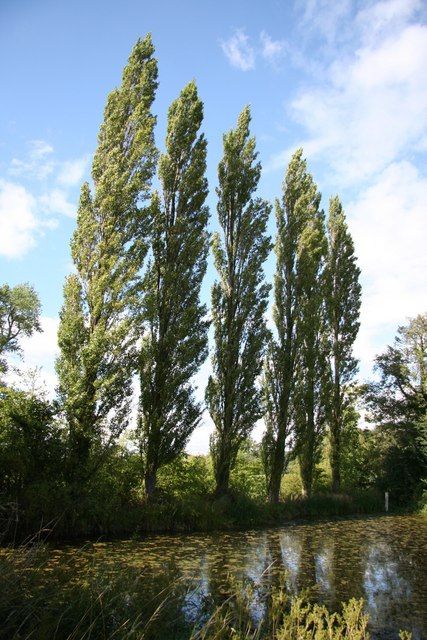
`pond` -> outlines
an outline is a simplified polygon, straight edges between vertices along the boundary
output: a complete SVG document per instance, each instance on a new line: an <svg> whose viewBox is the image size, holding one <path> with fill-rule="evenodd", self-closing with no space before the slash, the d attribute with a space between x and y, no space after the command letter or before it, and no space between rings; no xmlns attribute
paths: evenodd
<svg viewBox="0 0 427 640"><path fill-rule="evenodd" d="M219 602L230 593L230 575L238 585L243 579L268 588L281 583L292 594L308 588L312 597L338 611L341 602L353 597L364 598L371 622L370 629L374 638L397 638L399 628L412 631L414 640L427 638L427 519L421 516L393 515L392 516L346 519L289 525L278 528L241 532L166 536L162 535L149 537L141 541L102 542L89 544L79 551L68 545L52 550L49 555L52 564L72 567L74 562L76 573L84 571L86 566L101 565L141 570L146 576L163 575L191 580L194 586L187 599L188 615L195 615L207 598L214 602ZM262 605L258 602L255 588L253 598L254 615L262 615Z"/></svg>

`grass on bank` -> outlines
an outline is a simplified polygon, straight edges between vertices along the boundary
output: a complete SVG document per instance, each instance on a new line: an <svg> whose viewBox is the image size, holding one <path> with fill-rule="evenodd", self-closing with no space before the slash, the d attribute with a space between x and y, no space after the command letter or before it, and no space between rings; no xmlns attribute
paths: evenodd
<svg viewBox="0 0 427 640"><path fill-rule="evenodd" d="M352 495L341 495L321 494L308 498L289 498L275 506L240 493L233 493L228 496L217 499L207 496L175 497L165 494L152 501L141 506L140 520L137 529L138 533L208 531L242 529L255 527L274 526L294 520L377 513L383 509L381 498L375 493L364 493Z"/></svg>
<svg viewBox="0 0 427 640"><path fill-rule="evenodd" d="M20 520L13 504L3 510L0 537L0 543L18 542L29 538L36 522L44 532L43 538L72 540L104 537L109 538L136 536L154 533L175 533L208 532L223 530L234 530L281 525L294 520L317 519L379 513L384 509L382 498L377 492L364 492L348 495L319 494L309 498L297 497L285 499L276 506L263 501L235 491L226 497L216 498L211 494L191 494L177 495L161 492L152 500L135 499L113 508L103 506L103 501L91 495L86 496L76 503L71 503L58 516L33 518Z"/></svg>

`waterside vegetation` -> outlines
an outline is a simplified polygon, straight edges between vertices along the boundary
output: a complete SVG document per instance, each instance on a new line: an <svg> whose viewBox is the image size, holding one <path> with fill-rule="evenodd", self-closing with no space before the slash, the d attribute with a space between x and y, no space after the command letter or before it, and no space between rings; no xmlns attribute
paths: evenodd
<svg viewBox="0 0 427 640"><path fill-rule="evenodd" d="M102 640L117 638L121 640L263 640L370 640L369 617L365 612L363 599L352 598L340 606L338 611L332 612L323 604L316 603L314 594L308 589L296 594L288 593L283 576L270 565L258 581L246 579L243 583L230 574L218 582L214 574L209 576L209 591L204 590L197 580L177 578L171 566L158 573L147 562L144 569L129 562L129 557L98 560L95 555L92 562L89 548L75 549L67 555L66 550L50 551L44 544L34 541L24 548L0 552L0 567L4 588L0 593L0 638L10 640L35 637L41 640L92 638ZM401 632L399 638L409 640L411 633Z"/></svg>
<svg viewBox="0 0 427 640"><path fill-rule="evenodd" d="M388 490L392 507L412 507L423 500L427 465L427 315L420 314L399 328L395 343L376 359L377 381L361 386L356 382L357 362L352 351L358 331L361 299L360 272L345 214L338 196L331 198L326 216L320 193L300 149L294 153L285 172L281 197L274 203L277 231L273 242L266 232L272 205L257 194L262 168L250 128L251 110L244 106L235 127L223 136L223 156L218 167L217 232L210 234L206 171L207 143L203 133L203 106L194 80L184 87L169 109L164 152L160 154L155 141L156 118L153 108L158 81L157 62L150 34L137 42L124 69L121 85L108 96L92 166L92 182L82 184L76 227L70 244L74 270L66 279L58 333L57 394L53 400L39 389L34 377L26 388L6 382L11 355L19 353L21 337L40 331L40 301L31 285L0 286L0 514L2 539L22 540L42 526L57 536L128 535L140 532L242 527L282 522L290 518L368 512L381 509L383 492ZM201 421L205 405L214 425L209 456L190 456L184 452L189 438ZM209 354L208 331L212 327L211 370L203 404L197 396L195 377ZM200 300L210 246L216 271L210 308ZM267 282L264 267L272 246L277 260L273 283ZM265 433L259 446L250 437L258 420L264 419ZM363 404L373 428L360 428L359 411ZM272 326L267 323L270 289L273 295ZM139 381L137 415L131 414Z"/></svg>

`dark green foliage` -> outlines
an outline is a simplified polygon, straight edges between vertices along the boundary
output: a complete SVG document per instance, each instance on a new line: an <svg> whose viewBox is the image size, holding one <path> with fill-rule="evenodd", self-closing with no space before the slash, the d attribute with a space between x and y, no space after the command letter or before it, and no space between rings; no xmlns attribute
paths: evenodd
<svg viewBox="0 0 427 640"><path fill-rule="evenodd" d="M340 490L346 492L358 488L371 486L365 475L366 471L363 449L364 445L364 436L365 432L358 427L360 416L355 407L353 394L349 394L348 403L343 410L340 437L340 458L339 462L340 476ZM333 485L333 478L332 455L329 450L329 459L331 464L332 476L332 490L336 493L336 489Z"/></svg>
<svg viewBox="0 0 427 640"><path fill-rule="evenodd" d="M40 302L37 294L33 288L28 284L21 284L14 287L5 284L0 287L0 374L8 369L4 356L8 354L16 353L20 353L19 341L20 337L26 336L30 336L36 331L41 331L39 319L41 308Z"/></svg>
<svg viewBox="0 0 427 640"><path fill-rule="evenodd" d="M184 453L182 453L171 462L160 470L158 482L160 489L167 494L177 497L182 496L190 496L194 495L205 496L209 495L214 489L214 479L212 465L210 459L206 456L195 456Z"/></svg>
<svg viewBox="0 0 427 640"><path fill-rule="evenodd" d="M51 404L44 398L33 393L4 388L0 392L0 454L1 458L0 467L2 471L0 482L1 489L12 493L49 474L53 468L60 466L60 432L57 424L54 420L54 413Z"/></svg>
<svg viewBox="0 0 427 640"><path fill-rule="evenodd" d="M195 399L192 378L207 356L207 332L206 307L199 301L200 287L205 273L208 248L207 222L208 210L204 203L207 195L206 164L206 140L199 131L203 118L203 105L198 96L196 86L194 82L186 86L170 107L166 140L166 153L160 157L158 172L162 194L154 193L151 204L152 230L152 254L143 283L144 296L142 313L143 329L142 344L139 358L141 387L139 440L144 462L145 485L147 496L155 492L157 471L182 452L189 437L200 421L202 408Z"/></svg>
<svg viewBox="0 0 427 640"><path fill-rule="evenodd" d="M215 264L219 277L212 289L212 318L214 333L213 373L210 377L206 391L206 402L215 426L215 432L210 443L216 478L216 490L218 495L227 493L231 471L234 466L240 445L250 434L256 422L262 415L260 393L256 386L256 380L260 372L267 333L264 316L267 306L269 286L263 282L263 265L270 248L270 241L266 234L266 228L270 207L267 202L254 197L261 173L260 163L256 161L255 139L249 135L250 112L246 107L239 116L237 127L223 136L224 154L218 168L219 186L217 190L218 202L217 209L219 222L222 229L222 240L219 234L214 235L212 245Z"/></svg>
<svg viewBox="0 0 427 640"><path fill-rule="evenodd" d="M342 443L346 412L351 403L351 383L357 371L357 362L352 353L353 345L358 333L361 298L361 287L359 283L360 271L356 263L354 252L354 245L346 223L345 215L338 197L330 199L328 226L328 250L326 264L326 293L327 329L329 336L331 352L330 356L331 368L331 390L328 413L331 443L332 490L339 493L341 485L341 467Z"/></svg>
<svg viewBox="0 0 427 640"><path fill-rule="evenodd" d="M303 306L310 298L310 290L315 291L317 305L321 304L321 284L318 278L320 274L324 248L324 241L321 231L322 222L319 210L320 196L312 177L308 172L306 163L300 148L294 154L289 164L283 185L282 201L276 200L276 215L277 233L275 246L276 260L276 270L274 278L274 296L273 319L276 331L275 338L271 340L265 364L264 377L264 396L266 431L263 441L263 455L268 487L269 498L272 503L278 502L281 478L292 455L292 441L295 436L293 411L295 407L294 397L298 363L304 343L304 331L302 325L304 313L311 312ZM320 225L317 235L310 236L310 228L319 215ZM308 269L310 256L320 263L313 270Z"/></svg>
<svg viewBox="0 0 427 640"><path fill-rule="evenodd" d="M266 497L265 475L260 450L260 445L250 439L242 443L238 453L235 466L231 474L230 484L232 492L248 496L250 499L258 501L265 501Z"/></svg>
<svg viewBox="0 0 427 640"><path fill-rule="evenodd" d="M54 409L47 399L35 393L2 388L0 392L0 538L23 533L18 529L26 529L28 523L46 524L51 518L51 498L61 484L61 472L64 456L64 449L61 429L55 418Z"/></svg>
<svg viewBox="0 0 427 640"><path fill-rule="evenodd" d="M315 183L311 182L301 202L307 213L307 220L298 242L299 277L297 286L298 309L295 324L296 338L299 350L295 373L295 385L293 399L293 408L295 424L296 448L300 464L304 495L311 496L315 465L319 459L327 415L327 400L330 390L328 366L329 346L326 321L325 296L325 281L324 262L327 248L324 227L324 213L319 209L320 199Z"/></svg>
<svg viewBox="0 0 427 640"><path fill-rule="evenodd" d="M380 377L379 381L371 383L366 389L366 400L371 420L376 423L375 435L379 468L376 473L377 483L385 490L390 490L397 500L406 501L416 496L422 489L422 481L427 478L427 418L427 314L421 314L411 320L408 325L399 327L394 345L387 348L386 352L376 358L376 367Z"/></svg>

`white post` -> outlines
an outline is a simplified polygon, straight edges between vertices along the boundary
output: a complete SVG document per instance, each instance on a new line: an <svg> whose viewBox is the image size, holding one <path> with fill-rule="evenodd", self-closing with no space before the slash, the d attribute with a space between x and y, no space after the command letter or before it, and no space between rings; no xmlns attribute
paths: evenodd
<svg viewBox="0 0 427 640"><path fill-rule="evenodd" d="M388 512L389 506L389 493L387 490L385 493L385 511Z"/></svg>

